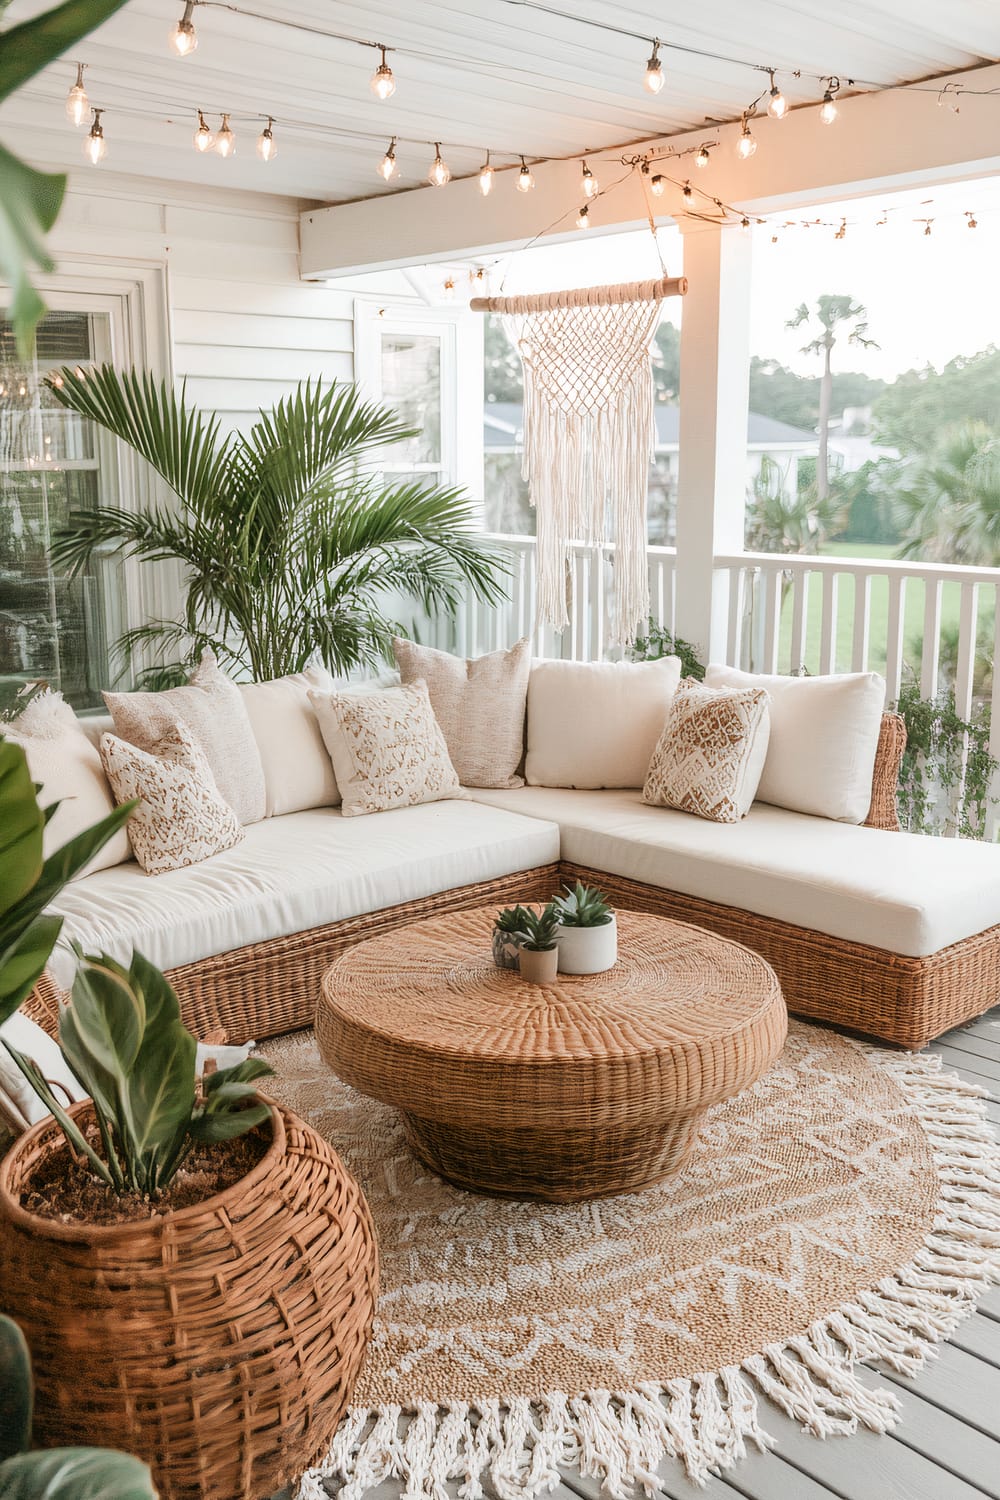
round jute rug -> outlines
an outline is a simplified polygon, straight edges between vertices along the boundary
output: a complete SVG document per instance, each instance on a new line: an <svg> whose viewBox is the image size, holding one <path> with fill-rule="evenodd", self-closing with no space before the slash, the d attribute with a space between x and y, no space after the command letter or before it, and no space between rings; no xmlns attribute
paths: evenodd
<svg viewBox="0 0 1000 1500"><path fill-rule="evenodd" d="M381 1294L373 1341L349 1411L326 1458L300 1479L299 1500L326 1500L325 1477L345 1486L345 1500L355 1500L387 1477L403 1479L408 1495L440 1496L447 1478L459 1479L468 1500L476 1500L487 1477L503 1500L530 1500L556 1483L560 1467L579 1466L617 1496L655 1488L655 1470L668 1455L681 1459L695 1480L733 1465L751 1444L769 1446L757 1400L762 1392L816 1435L891 1428L898 1410L891 1392L869 1390L853 1373L858 1361L878 1357L911 1374L1000 1274L1000 1152L975 1089L939 1068L938 1058L875 1050L819 1028L793 1022L783 1057L752 1089L710 1111L691 1160L678 1174L644 1193L570 1206L496 1200L457 1190L428 1172L410 1153L395 1112L348 1089L329 1073L308 1032L261 1047L278 1072L268 1092L311 1122L341 1153L366 1191L380 1238Z"/></svg>

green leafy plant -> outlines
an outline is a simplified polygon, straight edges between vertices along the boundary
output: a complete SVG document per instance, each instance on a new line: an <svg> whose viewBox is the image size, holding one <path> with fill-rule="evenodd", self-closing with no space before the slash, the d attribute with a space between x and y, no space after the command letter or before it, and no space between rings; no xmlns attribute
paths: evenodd
<svg viewBox="0 0 1000 1500"><path fill-rule="evenodd" d="M51 550L55 564L75 574L108 548L146 560L177 559L186 571L187 596L183 620L149 622L119 638L126 660L139 648L178 653L190 661L210 644L221 661L259 681L302 669L318 656L339 672L387 658L401 625L387 612L402 595L433 616L452 616L470 593L494 605L504 597L502 555L476 541L472 505L460 490L427 484L421 477L401 483L384 483L376 467L386 449L415 435L386 407L364 401L353 384L305 384L258 420L249 432L221 436L218 416L203 414L163 383L142 372L121 373L106 365L78 374L68 367L49 382L60 404L96 422L133 448L164 480L182 504L156 504L137 512L106 506L72 512Z"/></svg>
<svg viewBox="0 0 1000 1500"><path fill-rule="evenodd" d="M39 172L0 145L0 276L11 288L10 312L22 359L29 357L35 328L46 307L33 282L34 269L50 272L55 268L44 242L58 215L65 192L66 175ZM64 0L63 4L9 29L0 36L0 103L124 5L127 0ZM2 0L0 14L10 1Z"/></svg>
<svg viewBox="0 0 1000 1500"><path fill-rule="evenodd" d="M593 928L610 924L613 917L613 911L601 890L578 881L573 885L564 887L565 893L556 897L553 904L556 910L558 922L565 927Z"/></svg>
<svg viewBox="0 0 1000 1500"><path fill-rule="evenodd" d="M513 936L517 936L523 928L525 918L529 910L520 904L510 908L506 908L499 911L494 922L494 930Z"/></svg>
<svg viewBox="0 0 1000 1500"><path fill-rule="evenodd" d="M995 801L992 790L1000 764L990 753L990 712L988 704L977 705L968 721L956 712L954 692L946 692L933 699L922 698L916 684L904 685L896 706L906 723L907 743L900 771L898 802L901 824L911 831L934 834L953 833L970 838L984 838L987 817Z"/></svg>
<svg viewBox="0 0 1000 1500"><path fill-rule="evenodd" d="M636 639L629 651L630 659L637 661L648 660L657 660L670 655L680 658L682 675L701 681L705 677L705 667L700 660L696 648L688 641L675 635L665 626L659 623L651 616L646 634Z"/></svg>
<svg viewBox="0 0 1000 1500"><path fill-rule="evenodd" d="M531 908L523 908L522 924L516 935L522 947L532 952L550 951L556 947L559 917L554 903L549 902L539 912Z"/></svg>
<svg viewBox="0 0 1000 1500"><path fill-rule="evenodd" d="M136 1458L105 1448L51 1448L30 1453L33 1393L29 1351L19 1327L10 1318L0 1315L0 1494L7 1500L111 1500L157 1500L149 1468Z"/></svg>

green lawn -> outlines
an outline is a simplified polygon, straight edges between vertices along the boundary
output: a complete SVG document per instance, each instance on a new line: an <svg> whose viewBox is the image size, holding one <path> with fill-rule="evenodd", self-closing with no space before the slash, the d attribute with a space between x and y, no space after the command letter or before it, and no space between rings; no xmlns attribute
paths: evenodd
<svg viewBox="0 0 1000 1500"><path fill-rule="evenodd" d="M871 580L869 669L884 673L886 664L888 578L875 576ZM906 588L904 625L905 661L919 674L923 633L924 587L920 580L911 580ZM838 604L836 670L851 671L855 579L842 574L837 581L837 600ZM819 671L819 649L822 625L822 582L813 574L809 589L806 665L811 674ZM896 552L895 546L867 543L834 543L827 546L822 555L893 560ZM957 632L960 606L960 585L947 582L942 589L941 608L942 637L946 642L949 632ZM792 618L792 596L790 590L783 605L780 644L779 670L787 671L790 665ZM992 610L980 601L979 630L992 629Z"/></svg>

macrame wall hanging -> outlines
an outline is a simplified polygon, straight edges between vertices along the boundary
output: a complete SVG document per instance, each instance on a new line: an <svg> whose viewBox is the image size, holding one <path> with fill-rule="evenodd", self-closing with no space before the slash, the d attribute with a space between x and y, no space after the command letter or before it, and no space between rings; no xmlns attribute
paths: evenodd
<svg viewBox="0 0 1000 1500"><path fill-rule="evenodd" d="M652 346L663 299L686 292L685 278L662 279L533 296L474 298L471 309L500 314L522 359L524 378L524 448L522 469L537 516L537 621L563 630L569 623L566 582L569 543L615 543L611 633L616 644L629 644L647 628L649 613L646 507L647 479L655 445Z"/></svg>

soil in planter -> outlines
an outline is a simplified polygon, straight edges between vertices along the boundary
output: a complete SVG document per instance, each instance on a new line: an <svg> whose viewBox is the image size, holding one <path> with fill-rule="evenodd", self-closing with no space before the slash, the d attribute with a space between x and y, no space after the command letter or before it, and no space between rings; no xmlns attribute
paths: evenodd
<svg viewBox="0 0 1000 1500"><path fill-rule="evenodd" d="M68 1224L109 1225L140 1221L197 1204L242 1180L262 1158L271 1144L271 1129L265 1125L231 1141L195 1144L166 1192L152 1199L135 1194L117 1195L70 1153L66 1144L46 1155L22 1185L20 1203L25 1210L41 1217ZM100 1155L99 1135L93 1126L85 1133Z"/></svg>

